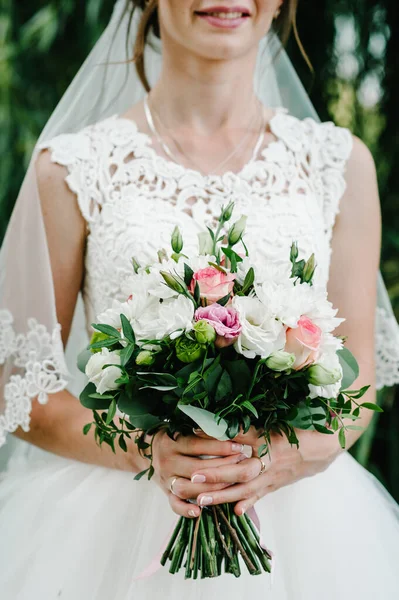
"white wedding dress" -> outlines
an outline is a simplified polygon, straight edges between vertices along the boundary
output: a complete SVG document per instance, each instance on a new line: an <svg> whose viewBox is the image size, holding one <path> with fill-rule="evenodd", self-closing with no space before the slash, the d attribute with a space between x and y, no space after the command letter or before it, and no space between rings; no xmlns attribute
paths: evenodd
<svg viewBox="0 0 399 600"><path fill-rule="evenodd" d="M185 581L182 573L172 577L163 567L148 579L138 577L160 550L176 519L162 491L151 481L133 481L133 474L92 466L53 455L9 436L9 443L15 447L0 486L0 596L2 600L154 600L161 597L185 600L262 598L276 600L395 600L399 597L399 507L380 484L345 451L326 471L265 496L257 505L265 541L274 554L273 576L226 575L214 580ZM277 264L287 262L292 241L297 239L301 256L317 255L317 282L327 284L332 228L345 187L344 170L353 144L350 132L328 123L319 124L311 119L300 121L279 108L270 124L275 139L237 174L227 173L222 176L205 176L175 164L156 154L147 135L139 132L133 122L114 115L75 134L60 135L40 145L51 150L53 161L68 167L67 183L74 192L88 228L83 297L88 326L117 297L121 299L120 282L130 271L130 258L134 256L142 263L156 260L156 250L169 247L171 232L177 223L182 230L186 249L195 249L198 232L219 215L220 207L232 199L236 204L235 213L248 215L246 239L250 252ZM81 383L76 380L69 387L78 395Z"/></svg>

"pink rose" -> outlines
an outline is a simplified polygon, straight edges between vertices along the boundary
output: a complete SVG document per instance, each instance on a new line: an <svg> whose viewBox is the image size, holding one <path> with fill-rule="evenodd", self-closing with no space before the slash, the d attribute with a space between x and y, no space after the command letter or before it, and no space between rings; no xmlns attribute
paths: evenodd
<svg viewBox="0 0 399 600"><path fill-rule="evenodd" d="M194 273L190 286L190 292L194 294L195 285L197 281L200 289L200 297L205 300L206 305L211 304L231 293L233 288L236 275L231 273L225 273L213 267L206 267Z"/></svg>
<svg viewBox="0 0 399 600"><path fill-rule="evenodd" d="M216 347L221 348L226 347L234 343L235 340L241 332L241 326L237 312L233 307L227 306L222 306L216 303L207 306L198 308L195 312L194 317L196 321L204 320L213 326L217 334L215 342Z"/></svg>
<svg viewBox="0 0 399 600"><path fill-rule="evenodd" d="M299 319L297 328L288 328L286 332L286 344L284 349L286 352L295 354L296 358L292 369L299 370L312 363L316 360L321 341L322 330L316 325L306 316L303 316Z"/></svg>

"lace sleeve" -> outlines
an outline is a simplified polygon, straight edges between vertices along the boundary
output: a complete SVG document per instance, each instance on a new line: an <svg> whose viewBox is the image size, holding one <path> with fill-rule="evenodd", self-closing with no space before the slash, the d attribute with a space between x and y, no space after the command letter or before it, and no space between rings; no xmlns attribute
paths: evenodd
<svg viewBox="0 0 399 600"><path fill-rule="evenodd" d="M66 387L68 374L60 332L61 327L57 319L52 273L43 218L34 165L36 154L35 150L16 203L0 253L0 446L5 443L7 433L14 432L20 426L28 432L33 399L43 404L48 401L49 394L58 392Z"/></svg>
<svg viewBox="0 0 399 600"><path fill-rule="evenodd" d="M309 161L315 175L323 205L323 211L326 234L331 238L332 232L336 217L339 212L340 201L346 189L345 169L353 147L353 136L348 129L337 126L332 122L317 123L311 119L305 119L305 125L310 144L309 155Z"/></svg>
<svg viewBox="0 0 399 600"><path fill-rule="evenodd" d="M51 161L67 167L68 173L65 180L69 187L76 195L79 207L83 216L88 224L96 219L101 205L101 197L98 182L99 165L93 135L96 127L90 126L77 133L59 135L50 140L41 142L38 146L38 150L49 149L51 153Z"/></svg>

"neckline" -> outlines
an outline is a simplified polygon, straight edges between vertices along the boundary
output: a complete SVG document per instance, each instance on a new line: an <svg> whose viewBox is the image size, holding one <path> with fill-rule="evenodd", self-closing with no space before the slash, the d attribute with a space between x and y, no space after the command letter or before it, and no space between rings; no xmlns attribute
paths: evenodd
<svg viewBox="0 0 399 600"><path fill-rule="evenodd" d="M273 123L278 116L285 115L289 115L288 110L284 106L273 107L274 113L268 121L263 132L264 135L269 129L276 138L265 145L262 149L258 148L256 155L252 155L250 159L236 172L228 170L220 174L215 174L211 173L205 174L201 173L200 171L190 167L186 167L170 159L163 156L157 152L153 146L153 140L149 134L140 130L135 120L122 116L117 113L113 114L111 119L123 122L130 125L143 140L146 147L150 152L153 162L161 163L172 168L174 173L179 172L193 174L205 180L220 180L226 177L240 178L250 165L260 161L259 155L274 145L279 142L280 138L273 129Z"/></svg>

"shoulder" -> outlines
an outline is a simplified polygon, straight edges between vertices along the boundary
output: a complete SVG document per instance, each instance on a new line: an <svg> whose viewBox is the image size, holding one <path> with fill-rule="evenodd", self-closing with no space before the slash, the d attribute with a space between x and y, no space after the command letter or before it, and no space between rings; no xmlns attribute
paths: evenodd
<svg viewBox="0 0 399 600"><path fill-rule="evenodd" d="M293 151L298 154L305 155L310 166L317 170L330 169L343 170L351 154L353 147L353 136L348 128L337 126L333 121L320 122L310 117L301 119L290 114L286 111L280 110L273 118L271 124L272 132Z"/></svg>

